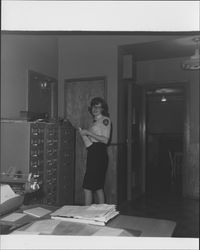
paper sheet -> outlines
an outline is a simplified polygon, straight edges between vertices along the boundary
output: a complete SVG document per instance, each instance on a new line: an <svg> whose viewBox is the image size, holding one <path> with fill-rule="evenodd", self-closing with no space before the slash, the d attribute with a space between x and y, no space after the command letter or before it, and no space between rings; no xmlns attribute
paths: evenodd
<svg viewBox="0 0 200 250"><path fill-rule="evenodd" d="M102 228L93 234L93 236L120 236L124 231L123 229L119 229L107 227L102 227Z"/></svg>
<svg viewBox="0 0 200 250"><path fill-rule="evenodd" d="M49 214L50 212L51 214L51 210L46 209L41 207L34 207L36 208L27 209L23 211L25 214L28 214L39 218L44 216L45 215Z"/></svg>
<svg viewBox="0 0 200 250"><path fill-rule="evenodd" d="M19 219L23 218L23 217L27 215L20 213L11 213L13 214L9 214L9 215L2 218L1 220L4 221L14 222L18 220Z"/></svg>
<svg viewBox="0 0 200 250"><path fill-rule="evenodd" d="M35 232L40 233L51 234L59 223L61 222L57 220L53 220L49 219L47 220L43 220L34 222L34 223L24 230L26 232Z"/></svg>
<svg viewBox="0 0 200 250"><path fill-rule="evenodd" d="M91 141L88 137L89 136L82 136L82 138L86 148L92 145L93 143Z"/></svg>
<svg viewBox="0 0 200 250"><path fill-rule="evenodd" d="M29 232L17 230L15 231L14 231L10 234L21 234L19 235L23 234L24 236L24 234L29 235L38 235L41 233L37 232Z"/></svg>
<svg viewBox="0 0 200 250"><path fill-rule="evenodd" d="M14 197L18 196L20 196L16 194L9 185L5 184L1 184L0 189L1 193L0 198L0 204L2 204L6 201Z"/></svg>

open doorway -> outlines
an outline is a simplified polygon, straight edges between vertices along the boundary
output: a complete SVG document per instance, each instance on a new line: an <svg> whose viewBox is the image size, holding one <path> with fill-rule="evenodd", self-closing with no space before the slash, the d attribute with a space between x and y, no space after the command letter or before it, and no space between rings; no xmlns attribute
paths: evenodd
<svg viewBox="0 0 200 250"><path fill-rule="evenodd" d="M172 86L162 87L149 87L146 91L146 146L145 193L153 196L162 194L166 195L181 196L182 192L182 168L184 144L184 132L185 102L184 85Z"/></svg>
<svg viewBox="0 0 200 250"><path fill-rule="evenodd" d="M187 162L190 161L190 140L192 129L192 120L190 106L192 102L190 90L194 87L189 83L197 80L190 79L190 76L179 67L183 57L187 57L191 52L186 44L186 40L193 38L189 36L184 37L177 38L172 36L165 39L161 36L159 41L139 43L120 46L118 50L118 139L119 142L118 149L117 167L118 173L117 185L118 187L118 203L134 200L148 192L156 192L180 195L186 195L186 189L190 186L189 179L194 178L189 176L190 171ZM162 93L150 93L147 95L146 91L155 91L163 88L172 89L173 93L168 92L168 101L173 99L171 106L172 111L168 110L168 115L164 115L166 112L160 111L165 117L158 120L162 121L164 126L168 125L170 127L162 127L167 131L151 131L148 123L149 115L148 109L154 110L152 100L154 95L162 97ZM149 144L153 141L158 143L157 147L160 151L156 153L160 159L155 170L151 168L150 159L147 159L150 150L156 149ZM173 115L182 127L181 129L169 128L174 125ZM162 105L156 108L159 109L168 107L168 102ZM156 110L151 113L156 117L158 113ZM180 109L178 110L176 103L180 103ZM156 128L160 129L162 126L158 123ZM131 93L129 86L133 89L133 96ZM161 137L154 138L160 133ZM165 149L160 146L160 144L166 147ZM181 81L180 84L174 81ZM182 119L178 116L182 114ZM191 74L192 78L196 77ZM149 163L150 167L146 168ZM162 168L165 164L167 166ZM168 124L165 119L169 122Z"/></svg>

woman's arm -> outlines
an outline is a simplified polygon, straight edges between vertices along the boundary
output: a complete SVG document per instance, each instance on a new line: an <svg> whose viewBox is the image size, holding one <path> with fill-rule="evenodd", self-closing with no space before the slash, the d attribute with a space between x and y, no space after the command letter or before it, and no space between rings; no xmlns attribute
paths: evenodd
<svg viewBox="0 0 200 250"><path fill-rule="evenodd" d="M86 148L90 146L91 144L92 146L92 141L90 139L87 135L84 135L83 131L80 127L79 129L79 132L81 136L83 141Z"/></svg>
<svg viewBox="0 0 200 250"><path fill-rule="evenodd" d="M87 136L92 137L98 141L106 144L108 143L109 138L106 137L101 135L97 135L88 130L84 129L82 129L80 133L81 133L82 136Z"/></svg>

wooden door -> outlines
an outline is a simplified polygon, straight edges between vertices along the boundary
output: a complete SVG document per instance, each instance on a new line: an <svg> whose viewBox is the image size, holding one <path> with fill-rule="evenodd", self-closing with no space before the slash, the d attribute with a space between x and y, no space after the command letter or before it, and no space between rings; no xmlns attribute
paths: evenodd
<svg viewBox="0 0 200 250"><path fill-rule="evenodd" d="M132 135L131 133L132 139L132 192L132 199L136 199L139 196L145 192L145 175L146 153L146 109L145 92L143 87L136 84L135 84L133 88L133 97L132 106L133 104L132 113L133 117L132 118Z"/></svg>
<svg viewBox="0 0 200 250"><path fill-rule="evenodd" d="M132 172L133 158L132 154L133 150L133 142L132 138L133 130L133 109L134 111L133 102L133 81L128 81L127 85L128 89L127 96L127 142L126 140L127 144L127 198L128 200L132 200Z"/></svg>
<svg viewBox="0 0 200 250"><path fill-rule="evenodd" d="M72 79L66 80L65 83L64 96L65 100L65 118L69 120L77 129L79 127L84 128L88 128L91 121L91 116L88 111L88 107L92 98L99 96L105 98L106 94L105 87L106 81L105 77L97 77L99 78ZM87 153L81 137L77 131L76 133L76 137L75 168L75 204L83 204L84 200L82 184L85 171L86 161L86 155Z"/></svg>

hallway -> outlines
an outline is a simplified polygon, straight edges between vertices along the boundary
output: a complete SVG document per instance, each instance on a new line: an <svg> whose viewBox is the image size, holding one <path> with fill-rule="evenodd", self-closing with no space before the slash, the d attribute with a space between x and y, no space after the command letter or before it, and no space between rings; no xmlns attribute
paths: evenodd
<svg viewBox="0 0 200 250"><path fill-rule="evenodd" d="M175 196L174 197L168 196L169 197L163 196L143 196L131 202L126 202L119 206L120 213L124 215L128 215L145 217L152 218L171 220L175 221L177 224L172 236L173 237L197 238L199 238L199 200L195 200L187 198L179 198Z"/></svg>

